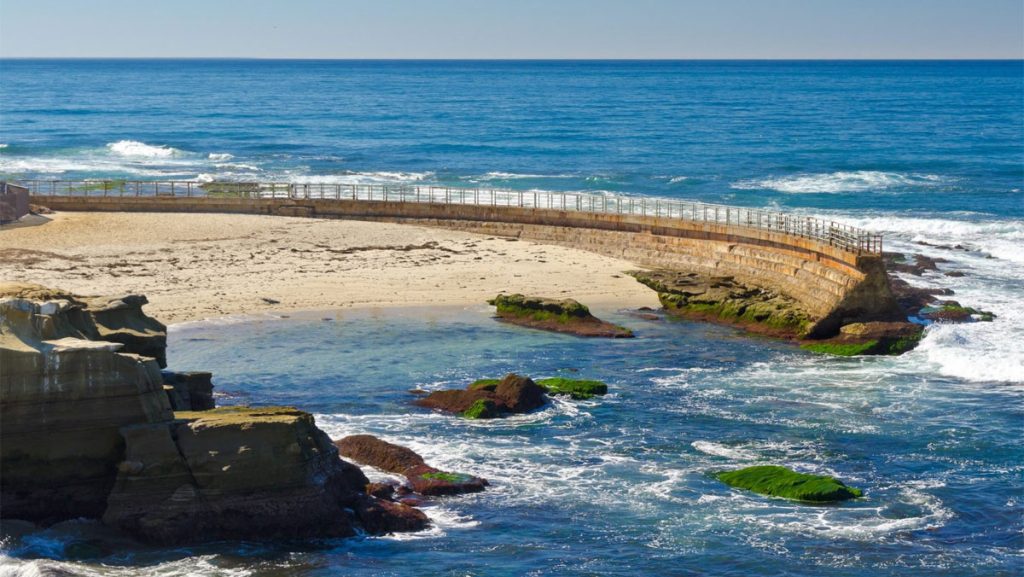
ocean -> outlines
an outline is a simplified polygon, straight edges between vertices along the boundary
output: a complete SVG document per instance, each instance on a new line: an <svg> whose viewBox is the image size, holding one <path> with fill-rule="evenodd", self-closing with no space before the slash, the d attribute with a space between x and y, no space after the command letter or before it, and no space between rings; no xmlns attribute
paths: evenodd
<svg viewBox="0 0 1024 577"><path fill-rule="evenodd" d="M487 476L494 485L483 494L444 499L426 508L435 528L413 535L316 543L220 543L179 550L123 545L87 521L0 540L0 575L55 569L81 575L820 575L1021 575L1024 571L1024 61L833 62L66 60L0 60L0 176L9 180L89 178L275 181L302 183L421 183L641 195L758 207L821 216L882 232L889 250L941 257L940 272L907 278L914 285L951 288L960 303L996 313L993 323L932 324L917 350L897 358L829 358L711 325L612 314L641 337L631 341L593 341L496 324L487 306L398 312L334 311L295 316L220 319L171 327L171 368L213 370L220 403L292 404L311 410L331 437L366 431L414 448L439 467ZM494 422L470 422L413 408L407 390L445 388L513 371L535 376L574 375L608 381L612 394L596 401L557 401L541 412ZM807 506L731 490L711 478L712 471L768 462L837 476L865 490L866 498L834 507ZM119 546L76 548L83 540Z"/></svg>

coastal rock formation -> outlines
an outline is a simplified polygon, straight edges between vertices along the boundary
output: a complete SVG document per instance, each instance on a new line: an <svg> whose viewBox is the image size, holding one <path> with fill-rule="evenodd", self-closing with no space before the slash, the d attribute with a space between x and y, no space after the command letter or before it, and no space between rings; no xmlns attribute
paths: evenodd
<svg viewBox="0 0 1024 577"><path fill-rule="evenodd" d="M496 307L496 317L503 321L522 326L586 337L631 338L635 335L630 330L598 319L591 314L588 307L572 299L557 300L540 297L531 297L518 294L508 295L501 294L487 302Z"/></svg>
<svg viewBox="0 0 1024 577"><path fill-rule="evenodd" d="M844 356L869 355L897 355L912 349L917 345L923 334L924 326L908 322L870 322L866 323L854 323L843 326L838 337L802 343L801 348L815 352Z"/></svg>
<svg viewBox="0 0 1024 577"><path fill-rule="evenodd" d="M316 427L311 415L293 408L213 408L209 373L160 373L166 339L163 325L141 313L146 297L84 298L34 285L0 283L0 465L0 513L6 525L11 518L45 524L76 518L98 518L141 539L158 543L183 543L217 539L246 539L351 536L359 526L371 532L421 529L429 523L424 513L396 503L381 502L365 493L367 479L357 467L340 459L330 439ZM172 405L202 410L173 413Z"/></svg>
<svg viewBox="0 0 1024 577"><path fill-rule="evenodd" d="M495 383L490 381L474 383L468 389L435 391L423 398L416 400L414 404L424 407L460 414L469 418L492 418L511 413L523 413L539 408L546 403L545 389L527 377L523 377L512 373Z"/></svg>
<svg viewBox="0 0 1024 577"><path fill-rule="evenodd" d="M288 407L224 407L202 412L178 412L173 422L122 427L126 445L125 460L119 464L117 481L102 520L150 542L169 544L224 539L333 537L353 535L360 524L371 532L392 531L394 527L422 529L427 522L411 523L417 514L380 504L364 494L367 478L355 467L341 460L335 447L307 413Z"/></svg>
<svg viewBox="0 0 1024 577"><path fill-rule="evenodd" d="M821 503L846 500L862 496L862 491L846 485L832 477L798 473L784 467L767 465L749 467L737 470L717 473L715 477L728 485L766 495L802 501Z"/></svg>
<svg viewBox="0 0 1024 577"><path fill-rule="evenodd" d="M656 291L663 306L670 314L693 320L715 322L740 327L746 330L786 338L801 337L806 335L813 321L803 310L797 301L780 293L761 288L744 285L730 276L710 276L692 272L682 272L666 270L632 271L628 273L641 283Z"/></svg>
<svg viewBox="0 0 1024 577"><path fill-rule="evenodd" d="M214 408L212 373L199 371L183 372L162 371L162 376L173 410L178 411L202 411Z"/></svg>
<svg viewBox="0 0 1024 577"><path fill-rule="evenodd" d="M0 461L4 473L0 478L0 497L3 517L49 523L79 517L97 517L102 514L124 449L119 427L165 421L172 417L170 404L164 391L157 361L135 353L142 351L153 352L158 343L166 342L161 325L140 312L145 297L120 299L84 299L36 285L4 284L0 286L0 397ZM100 336L119 338L122 342L103 341Z"/></svg>
<svg viewBox="0 0 1024 577"><path fill-rule="evenodd" d="M352 435L334 442L342 456L362 464L371 466L406 477L413 491L422 495L448 495L482 491L489 483L484 479L465 474L444 472L426 464L421 456L408 448L389 443L371 435ZM367 487L367 491L379 491L382 489Z"/></svg>

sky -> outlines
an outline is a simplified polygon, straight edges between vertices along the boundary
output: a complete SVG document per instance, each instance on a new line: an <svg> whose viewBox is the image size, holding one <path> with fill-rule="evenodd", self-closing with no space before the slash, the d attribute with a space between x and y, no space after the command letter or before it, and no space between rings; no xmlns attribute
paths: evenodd
<svg viewBox="0 0 1024 577"><path fill-rule="evenodd" d="M111 0L0 0L0 57L187 57L408 59L643 59L1024 58L1024 0Z"/></svg>

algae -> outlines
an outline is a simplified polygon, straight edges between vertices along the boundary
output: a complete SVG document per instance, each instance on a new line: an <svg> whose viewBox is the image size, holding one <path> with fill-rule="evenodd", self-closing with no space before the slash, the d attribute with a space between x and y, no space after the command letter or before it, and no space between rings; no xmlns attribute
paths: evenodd
<svg viewBox="0 0 1024 577"><path fill-rule="evenodd" d="M479 379L470 384L467 388L469 390L479 390L494 391L499 383L501 382L501 379L483 378L485 379Z"/></svg>
<svg viewBox="0 0 1024 577"><path fill-rule="evenodd" d="M717 473L715 478L733 487L750 490L757 493L808 502L832 502L861 497L863 492L856 488L850 487L832 477L798 473L787 468L779 466L766 465L749 467L737 470Z"/></svg>
<svg viewBox="0 0 1024 577"><path fill-rule="evenodd" d="M554 377L552 378L541 379L535 382L545 389L548 394L555 395L569 395L574 399L583 400L592 398L594 396L607 394L607 384L597 380L575 379L571 379L560 377Z"/></svg>
<svg viewBox="0 0 1024 577"><path fill-rule="evenodd" d="M465 482L472 479L472 476L459 473L453 473L438 471L434 472L430 472L420 475L421 478L429 480L441 481L453 483L458 483Z"/></svg>
<svg viewBox="0 0 1024 577"><path fill-rule="evenodd" d="M878 340L869 340L858 343L836 343L832 342L812 343L806 343L801 345L802 349L817 353L828 354L839 356L856 356L871 353L878 345Z"/></svg>
<svg viewBox="0 0 1024 577"><path fill-rule="evenodd" d="M465 411L462 414L463 417L470 419L480 419L493 418L498 416L498 412L496 404L492 400L486 399L478 399Z"/></svg>

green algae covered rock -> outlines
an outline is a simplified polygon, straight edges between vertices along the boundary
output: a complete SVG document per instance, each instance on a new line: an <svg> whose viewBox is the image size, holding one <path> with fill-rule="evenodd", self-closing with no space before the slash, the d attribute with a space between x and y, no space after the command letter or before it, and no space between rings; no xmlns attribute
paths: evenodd
<svg viewBox="0 0 1024 577"><path fill-rule="evenodd" d="M510 295L500 294L487 302L496 307L496 318L505 322L522 326L555 332L566 333L584 337L623 338L631 338L635 335L630 330L599 319L592 315L588 307L572 299L554 299L516 294Z"/></svg>
<svg viewBox="0 0 1024 577"><path fill-rule="evenodd" d="M582 400L592 398L593 396L606 395L608 389L606 384L600 381L595 380L577 379L571 379L559 377L536 380L538 385L544 388L549 395L569 395L574 399Z"/></svg>
<svg viewBox="0 0 1024 577"><path fill-rule="evenodd" d="M832 477L798 473L787 468L779 466L766 465L749 467L733 471L720 472L715 475L717 479L733 487L744 489L766 495L811 502L833 502L851 499L862 496L862 491L846 485Z"/></svg>
<svg viewBox="0 0 1024 577"><path fill-rule="evenodd" d="M469 419L482 419L493 418L499 416L499 412L495 402L489 399L478 399L473 402L471 406L462 413L462 416Z"/></svg>
<svg viewBox="0 0 1024 577"><path fill-rule="evenodd" d="M841 327L839 336L828 339L801 343L801 348L813 352L841 356L876 355L898 355L915 348L923 335L923 326L907 322L867 322L865 323L852 323Z"/></svg>

